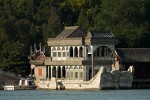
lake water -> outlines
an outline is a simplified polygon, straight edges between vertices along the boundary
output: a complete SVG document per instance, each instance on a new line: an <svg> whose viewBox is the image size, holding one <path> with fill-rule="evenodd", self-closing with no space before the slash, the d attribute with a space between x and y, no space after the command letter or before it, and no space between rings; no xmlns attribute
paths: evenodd
<svg viewBox="0 0 150 100"><path fill-rule="evenodd" d="M143 90L138 89L136 90L104 90L90 91L86 91L68 90L20 90L8 91L0 90L0 100L150 100L150 89L141 89Z"/></svg>

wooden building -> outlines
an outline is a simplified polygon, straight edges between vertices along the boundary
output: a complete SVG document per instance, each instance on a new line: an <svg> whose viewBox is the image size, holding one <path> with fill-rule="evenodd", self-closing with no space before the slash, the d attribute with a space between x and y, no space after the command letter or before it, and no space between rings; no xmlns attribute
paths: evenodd
<svg viewBox="0 0 150 100"><path fill-rule="evenodd" d="M129 66L134 66L134 73L133 88L150 88L150 48L117 48L116 50L116 54L115 65L116 69L124 71L125 70L127 70Z"/></svg>

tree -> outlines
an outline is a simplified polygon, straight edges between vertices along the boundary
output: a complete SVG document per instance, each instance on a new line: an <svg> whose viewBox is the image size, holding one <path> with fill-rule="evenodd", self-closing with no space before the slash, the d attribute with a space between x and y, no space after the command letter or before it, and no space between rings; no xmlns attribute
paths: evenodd
<svg viewBox="0 0 150 100"><path fill-rule="evenodd" d="M124 47L135 47L138 45L139 48L141 44L141 43L136 41L140 41L140 37L146 33L144 32L150 32L148 26L149 28L149 19L147 19L148 17L149 16L147 7L144 5L147 5L148 1L146 0L102 0L101 5L101 10L97 15L94 20L94 29L99 30L106 30L113 31L113 33L120 38L120 47L122 43L126 43L125 44L121 46ZM123 42L122 41L121 39L123 39Z"/></svg>
<svg viewBox="0 0 150 100"><path fill-rule="evenodd" d="M93 20L91 17L91 11L87 11L91 9L86 10L84 9L83 8L80 12L80 14L78 18L78 22L77 22L79 26L81 26L82 29L87 30L91 27L92 27L92 26L93 22L92 24Z"/></svg>
<svg viewBox="0 0 150 100"><path fill-rule="evenodd" d="M4 42L4 43L1 48L0 57L0 68L3 68L1 69L12 71L18 73L14 70L16 67L20 67L25 63L22 58L23 52L22 53L23 49L23 44L22 46L19 42L9 41L8 42Z"/></svg>
<svg viewBox="0 0 150 100"><path fill-rule="evenodd" d="M46 43L48 38L51 37L56 37L57 35L58 34L62 31L63 27L64 27L60 17L57 13L56 11L58 11L54 8L51 8L51 10L47 25L43 26L44 30L43 28L44 32L43 31L44 35L43 33L45 43Z"/></svg>

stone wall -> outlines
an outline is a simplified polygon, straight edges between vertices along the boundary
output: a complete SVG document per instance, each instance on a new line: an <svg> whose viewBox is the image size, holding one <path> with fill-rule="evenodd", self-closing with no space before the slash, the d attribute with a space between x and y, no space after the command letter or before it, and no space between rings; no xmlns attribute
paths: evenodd
<svg viewBox="0 0 150 100"><path fill-rule="evenodd" d="M36 78L36 80L42 79L46 79L46 66L36 66L34 69L34 74ZM39 71L41 68L41 74Z"/></svg>
<svg viewBox="0 0 150 100"><path fill-rule="evenodd" d="M47 80L49 81L44 80L40 80L39 88L44 89L76 89L80 90L80 89L84 90L89 89L87 90L91 89L95 89L93 90L98 89L126 89L131 88L133 79L133 75L132 72L133 68L131 67L126 71L122 72L118 70L111 72L106 72L106 68L105 67L101 67L97 74L89 81L82 81L66 80L61 80L63 81L59 80L59 81L54 78L51 81Z"/></svg>

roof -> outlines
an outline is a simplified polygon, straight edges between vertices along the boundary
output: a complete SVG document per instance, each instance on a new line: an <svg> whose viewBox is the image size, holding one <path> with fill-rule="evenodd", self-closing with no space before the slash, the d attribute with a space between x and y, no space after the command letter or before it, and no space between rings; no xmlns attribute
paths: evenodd
<svg viewBox="0 0 150 100"><path fill-rule="evenodd" d="M91 31L87 33L92 35L88 35L93 37L96 38L114 38L114 36L112 32L100 31Z"/></svg>
<svg viewBox="0 0 150 100"><path fill-rule="evenodd" d="M116 52L118 55L119 59L123 62L150 62L150 48L118 48L117 47Z"/></svg>
<svg viewBox="0 0 150 100"><path fill-rule="evenodd" d="M86 33L85 32L81 30L79 26L72 26L68 27L64 27L66 28L55 38L67 38L80 37L85 37L86 35Z"/></svg>

